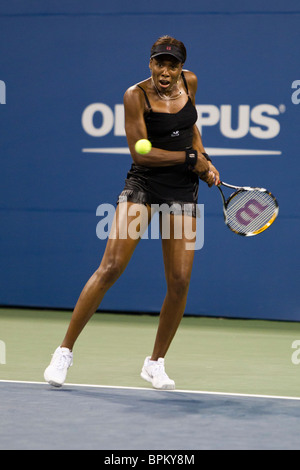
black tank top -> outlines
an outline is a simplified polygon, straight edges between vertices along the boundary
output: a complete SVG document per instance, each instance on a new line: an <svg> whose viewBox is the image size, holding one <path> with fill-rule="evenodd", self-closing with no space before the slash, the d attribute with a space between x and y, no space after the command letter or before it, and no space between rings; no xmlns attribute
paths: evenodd
<svg viewBox="0 0 300 470"><path fill-rule="evenodd" d="M181 110L176 113L153 112L148 97L144 89L138 85L139 88L143 91L147 105L149 109L144 115L145 123L147 128L148 138L152 144L153 147L173 151L183 151L192 147L193 135L193 127L197 120L197 113L196 109L192 103L190 98L187 83L184 75L182 72L182 76L188 95L188 100Z"/></svg>
<svg viewBox="0 0 300 470"><path fill-rule="evenodd" d="M197 201L199 181L198 175L191 171L186 163L167 166L149 167L133 164L127 175L125 190L148 191L151 195L153 201L178 201L192 203ZM144 89L138 85L144 93L147 105L149 110L145 112L144 117L148 134L148 138L154 147L172 151L183 151L192 147L193 135L193 127L197 120L197 112L190 99L186 79L182 73L182 77L188 94L188 100L181 110L176 113L171 113L156 112L152 111L148 97Z"/></svg>

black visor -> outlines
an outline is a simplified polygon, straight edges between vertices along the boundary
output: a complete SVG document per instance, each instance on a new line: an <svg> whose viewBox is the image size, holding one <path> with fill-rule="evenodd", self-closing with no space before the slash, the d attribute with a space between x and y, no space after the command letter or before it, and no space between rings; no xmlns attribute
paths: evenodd
<svg viewBox="0 0 300 470"><path fill-rule="evenodd" d="M174 45L170 44L163 44L156 46L151 52L151 58L154 58L160 55L170 55L176 58L179 62L184 63L185 59L183 54L182 53L181 49Z"/></svg>

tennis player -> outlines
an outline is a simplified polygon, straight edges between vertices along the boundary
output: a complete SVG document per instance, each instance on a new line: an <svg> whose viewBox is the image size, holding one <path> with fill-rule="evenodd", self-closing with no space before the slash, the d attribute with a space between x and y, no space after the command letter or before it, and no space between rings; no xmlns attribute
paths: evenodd
<svg viewBox="0 0 300 470"><path fill-rule="evenodd" d="M172 207L172 212L169 216L170 222L170 236L162 238L162 245L167 291L160 313L158 328L152 353L145 359L140 376L157 389L175 389L175 383L165 372L164 359L182 318L186 304L195 250L186 249L186 243L192 242L184 232L180 238L174 236L176 221L183 222L188 217L194 232L196 228L197 205L199 178L211 187L219 181L219 173L212 163L203 146L201 136L196 125L197 113L195 106L195 99L197 87L197 78L195 74L182 68L186 60L186 49L183 43L169 36L163 36L152 45L149 65L151 77L129 88L125 93L124 98L126 135L133 162L126 179L124 188L119 197L114 222L114 237L109 237L101 264L85 285L76 305L65 337L53 355L51 362L44 374L45 380L54 386L60 387L65 381L68 369L73 363L73 347L82 330L99 306L106 292L115 283L126 267L141 237L130 237L128 228L133 218L131 210L134 204L147 209L145 225L149 224L152 214L151 207L156 204ZM135 150L135 143L140 139L149 139L153 145L151 151L145 155L138 154ZM124 229L128 236L124 238ZM160 214L161 221L164 214Z"/></svg>

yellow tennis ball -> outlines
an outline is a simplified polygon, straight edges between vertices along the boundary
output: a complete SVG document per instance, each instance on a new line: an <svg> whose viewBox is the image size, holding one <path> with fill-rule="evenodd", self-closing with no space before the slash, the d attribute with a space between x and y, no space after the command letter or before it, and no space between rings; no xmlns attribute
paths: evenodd
<svg viewBox="0 0 300 470"><path fill-rule="evenodd" d="M152 145L150 141L146 139L141 139L136 142L135 147L136 152L143 155L149 153L152 147Z"/></svg>

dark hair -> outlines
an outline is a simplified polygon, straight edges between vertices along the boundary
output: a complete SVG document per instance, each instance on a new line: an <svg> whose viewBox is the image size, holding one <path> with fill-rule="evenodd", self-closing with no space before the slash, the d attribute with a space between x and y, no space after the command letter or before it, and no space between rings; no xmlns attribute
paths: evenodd
<svg viewBox="0 0 300 470"><path fill-rule="evenodd" d="M186 60L187 54L185 46L182 42L168 35L165 35L161 37L157 39L157 40L153 45L151 49L151 54L149 55L153 56L152 55L157 47L157 46L162 45L173 45L180 49L183 58L182 62L183 64Z"/></svg>

